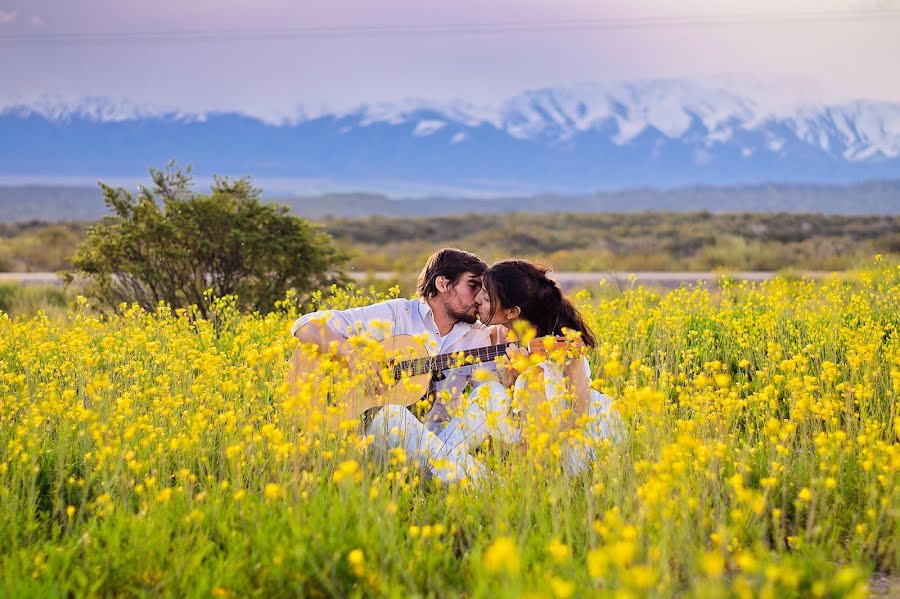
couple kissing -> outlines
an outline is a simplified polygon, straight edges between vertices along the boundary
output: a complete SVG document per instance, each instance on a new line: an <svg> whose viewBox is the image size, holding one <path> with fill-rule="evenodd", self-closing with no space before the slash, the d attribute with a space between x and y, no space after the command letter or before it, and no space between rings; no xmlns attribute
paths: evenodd
<svg viewBox="0 0 900 599"><path fill-rule="evenodd" d="M354 406L342 413L351 416L368 409L361 425L373 439L372 448L378 453L401 447L404 456L427 475L448 482L468 479L477 483L487 475L485 467L472 453L489 437L499 443L526 445L536 426L550 427L558 432L579 428L581 435L567 435L558 459L564 472L573 476L589 468L595 457L594 444L603 438L619 439L622 425L607 396L590 387L591 375L585 349L593 348L597 340L575 306L563 294L544 266L517 259L501 260L490 266L470 252L446 247L432 254L418 276L415 299L394 299L348 310L325 310L302 315L290 331L304 346L344 358L357 371L354 339L363 336L384 343L406 339L413 352L426 355L392 362L394 378L419 377L432 399L431 409L420 420L406 406L424 395L423 389L403 394L411 385L399 383L386 390L384 382L344 398L338 393L314 409L326 409L329 401ZM300 348L293 355L289 377L292 391L311 367ZM553 359L528 359L544 348L553 349ZM468 361L449 357L472 356Z"/></svg>

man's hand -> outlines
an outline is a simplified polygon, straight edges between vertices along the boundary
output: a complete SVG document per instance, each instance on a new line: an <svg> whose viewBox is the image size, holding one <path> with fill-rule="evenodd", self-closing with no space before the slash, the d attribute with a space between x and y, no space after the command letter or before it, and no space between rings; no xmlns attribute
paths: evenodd
<svg viewBox="0 0 900 599"><path fill-rule="evenodd" d="M294 334L299 341L304 344L312 344L318 347L321 352L326 353L333 353L348 359L352 353L352 348L345 336L333 330L322 320L308 322L299 328Z"/></svg>
<svg viewBox="0 0 900 599"><path fill-rule="evenodd" d="M343 358L346 360L348 370L353 375L363 374L365 378L365 383L361 390L365 396L382 396L385 392L386 386L382 380L380 367L364 357L364 353L359 351L352 351Z"/></svg>

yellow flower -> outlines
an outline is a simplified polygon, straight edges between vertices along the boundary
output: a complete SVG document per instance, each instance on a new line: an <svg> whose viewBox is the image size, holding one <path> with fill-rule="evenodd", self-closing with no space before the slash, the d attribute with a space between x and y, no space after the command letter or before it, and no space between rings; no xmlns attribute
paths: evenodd
<svg viewBox="0 0 900 599"><path fill-rule="evenodd" d="M604 375L612 377L616 377L624 373L625 370L623 365L617 360L612 359L606 362L603 367Z"/></svg>
<svg viewBox="0 0 900 599"><path fill-rule="evenodd" d="M631 564L636 554L636 547L634 543L629 541L620 541L611 544L608 549L610 557L613 563L620 567L626 567Z"/></svg>
<svg viewBox="0 0 900 599"><path fill-rule="evenodd" d="M593 578L596 579L602 578L607 572L609 564L609 559L606 553L601 549L593 549L587 553L587 567L589 575Z"/></svg>
<svg viewBox="0 0 900 599"><path fill-rule="evenodd" d="M574 583L562 579L558 577L553 577L550 579L550 583L554 596L558 599L567 599L574 594L575 587Z"/></svg>
<svg viewBox="0 0 900 599"><path fill-rule="evenodd" d="M568 560L571 554L569 547L562 543L556 540L553 540L549 543L548 550L554 561L558 563L562 563Z"/></svg>
<svg viewBox="0 0 900 599"><path fill-rule="evenodd" d="M264 490L264 498L268 501L275 501L282 498L284 496L284 492L282 488L279 484L275 483L266 483Z"/></svg>
<svg viewBox="0 0 900 599"><path fill-rule="evenodd" d="M361 577L365 571L365 563L364 554L361 549L355 549L348 552L347 560L353 572L357 577Z"/></svg>
<svg viewBox="0 0 900 599"><path fill-rule="evenodd" d="M489 370L485 368L478 368L474 370L472 377L475 381L480 382L485 382L495 380L495 375Z"/></svg>
<svg viewBox="0 0 900 599"><path fill-rule="evenodd" d="M725 565L724 559L721 553L716 551L705 552L701 559L701 568L704 573L707 576L715 579L721 577L724 571Z"/></svg>
<svg viewBox="0 0 900 599"><path fill-rule="evenodd" d="M627 570L624 575L629 584L640 590L645 591L651 588L656 582L656 573L649 566L641 564L633 567Z"/></svg>
<svg viewBox="0 0 900 599"><path fill-rule="evenodd" d="M348 479L357 481L362 479L362 474L359 470L359 465L357 461L353 460L348 460L339 464L332 475L332 479L336 484Z"/></svg>
<svg viewBox="0 0 900 599"><path fill-rule="evenodd" d="M520 559L518 549L512 538L504 536L496 539L485 551L483 560L486 568L490 571L496 573L516 574L520 568Z"/></svg>
<svg viewBox="0 0 900 599"><path fill-rule="evenodd" d="M740 552L735 556L735 561L739 568L744 571L750 573L755 573L758 569L758 563L752 554L745 552Z"/></svg>

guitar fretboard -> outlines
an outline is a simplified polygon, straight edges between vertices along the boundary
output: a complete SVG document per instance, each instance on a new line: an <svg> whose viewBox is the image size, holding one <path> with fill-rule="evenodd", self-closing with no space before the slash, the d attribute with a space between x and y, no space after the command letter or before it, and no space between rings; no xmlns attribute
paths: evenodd
<svg viewBox="0 0 900 599"><path fill-rule="evenodd" d="M441 372L462 365L489 362L504 354L509 344L505 343L496 345L450 353L429 357L403 360L394 364L393 371L394 379L398 380L404 376L415 376L428 373Z"/></svg>

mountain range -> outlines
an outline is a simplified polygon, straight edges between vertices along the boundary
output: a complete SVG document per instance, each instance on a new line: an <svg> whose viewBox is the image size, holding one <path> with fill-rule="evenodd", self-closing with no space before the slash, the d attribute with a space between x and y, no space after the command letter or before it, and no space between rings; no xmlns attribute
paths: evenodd
<svg viewBox="0 0 900 599"><path fill-rule="evenodd" d="M0 181L51 181L61 177L141 177L149 166L161 166L171 159L193 164L195 174L251 175L271 190L306 193L360 189L408 195L494 195L592 192L627 188L778 183L841 183L900 178L900 103L864 100L833 104L813 103L776 104L709 85L680 80L653 80L609 85L589 85L528 91L495 105L409 100L388 104L362 105L350 110L303 112L274 121L235 112L184 113L95 97L72 102L47 100L30 104L9 104L0 111Z"/></svg>
<svg viewBox="0 0 900 599"><path fill-rule="evenodd" d="M499 197L489 199L442 197L398 199L379 194L365 193L326 194L305 196L265 194L264 199L285 205L295 214L319 220L331 217L381 216L386 217L433 217L470 213L474 214L571 212L578 213L656 211L676 212L705 211L712 213L739 212L813 213L855 215L900 215L900 180L890 181L874 181L848 185L768 184L729 186L692 186L661 190L644 188L586 194L546 194ZM26 186L0 186L0 223L73 220L94 221L109 213L98 187Z"/></svg>

